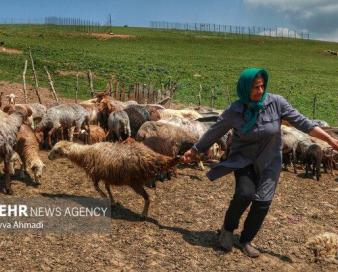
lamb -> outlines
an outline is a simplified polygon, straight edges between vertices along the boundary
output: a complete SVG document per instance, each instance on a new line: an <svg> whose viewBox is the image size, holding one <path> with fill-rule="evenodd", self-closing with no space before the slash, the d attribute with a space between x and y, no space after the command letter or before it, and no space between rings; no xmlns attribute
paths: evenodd
<svg viewBox="0 0 338 272"><path fill-rule="evenodd" d="M34 176L34 180L36 184L40 184L41 177L44 169L45 165L42 161L38 153L39 148L39 144L32 128L24 124L22 124L19 131L17 135L17 142L14 147L14 149L19 155L22 161L21 173L21 177L24 178L25 176L25 172L28 173L30 168Z"/></svg>
<svg viewBox="0 0 338 272"><path fill-rule="evenodd" d="M321 175L320 172L320 168L323 156L323 154L322 150L319 145L315 144L311 144L308 148L306 152L306 162L305 160L306 166L306 175L308 175L308 171L312 168L312 174L314 177L315 175L318 181L319 181Z"/></svg>
<svg viewBox="0 0 338 272"><path fill-rule="evenodd" d="M99 192L102 197L106 197L105 193L99 188L99 181L103 180L110 199L114 204L114 200L110 190L110 185L115 185L119 186L124 185L130 186L135 192L144 198L144 207L142 212L142 216L147 216L150 203L149 197L143 186L160 173L169 169L179 162L179 158L172 158L156 153L144 145L133 140L129 140L122 143L98 143L91 145L82 145L66 141L61 141L57 143L49 153L48 158L52 160L63 157L67 158L84 169L92 180L94 184L95 189Z"/></svg>
<svg viewBox="0 0 338 272"><path fill-rule="evenodd" d="M334 233L325 232L325 233L320 234L312 238L307 241L306 246L314 253L316 260L325 260L337 262L338 256L338 235Z"/></svg>
<svg viewBox="0 0 338 272"><path fill-rule="evenodd" d="M88 138L88 142L91 144L105 141L106 139L106 134L104 130L99 126L95 125L89 125L89 127L90 135L86 130L82 129L80 132L77 138L77 140L81 143L85 144ZM75 142L77 142L76 139Z"/></svg>
<svg viewBox="0 0 338 272"><path fill-rule="evenodd" d="M118 112L114 112L110 113L108 120L108 128L109 130L107 134L107 139L113 141L118 140L116 141L121 141L131 136L131 131L129 119L128 114L124 111L116 111Z"/></svg>
<svg viewBox="0 0 338 272"><path fill-rule="evenodd" d="M88 135L90 134L89 129L89 115L87 111L81 106L77 104L60 104L62 105L55 106L48 109L46 114L35 130L36 133L43 133L44 139L48 138L48 145L51 149L52 143L52 134L60 128L69 130L69 138L72 142L73 138L74 126L77 131L84 128L88 131ZM63 133L60 134L63 135Z"/></svg>
<svg viewBox="0 0 338 272"><path fill-rule="evenodd" d="M10 160L14 152L13 147L17 140L16 135L21 125L27 116L30 116L32 112L28 110L21 109L14 112L10 115L3 118L0 123L0 157L2 157L4 161L4 171L5 175L3 192L7 194L12 194L13 192L11 188L10 177Z"/></svg>

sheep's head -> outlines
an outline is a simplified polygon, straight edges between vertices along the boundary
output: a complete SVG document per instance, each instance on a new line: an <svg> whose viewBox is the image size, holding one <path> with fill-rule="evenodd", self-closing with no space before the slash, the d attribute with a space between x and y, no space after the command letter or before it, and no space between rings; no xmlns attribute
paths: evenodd
<svg viewBox="0 0 338 272"><path fill-rule="evenodd" d="M161 117L159 111L157 109L151 108L153 109L149 109L150 119L150 121L157 121L161 119Z"/></svg>
<svg viewBox="0 0 338 272"><path fill-rule="evenodd" d="M43 171L45 168L46 167L44 163L39 159L35 160L31 163L30 168L32 172L34 175L34 181L38 184L40 184L40 182L42 175Z"/></svg>
<svg viewBox="0 0 338 272"><path fill-rule="evenodd" d="M101 112L105 112L103 111L110 113L116 110L113 106L108 98L103 98L100 102L98 106L98 111Z"/></svg>
<svg viewBox="0 0 338 272"><path fill-rule="evenodd" d="M56 159L65 157L69 148L72 143L67 141L61 141L57 143L56 143L52 149L49 153L48 156L49 160L54 160Z"/></svg>
<svg viewBox="0 0 338 272"><path fill-rule="evenodd" d="M109 97L107 93L106 92L102 92L100 93L96 93L95 96L96 100L97 98L97 102L101 102L102 99L107 98L109 101Z"/></svg>
<svg viewBox="0 0 338 272"><path fill-rule="evenodd" d="M6 95L6 97L8 100L8 104L15 104L16 95L12 93L8 95Z"/></svg>

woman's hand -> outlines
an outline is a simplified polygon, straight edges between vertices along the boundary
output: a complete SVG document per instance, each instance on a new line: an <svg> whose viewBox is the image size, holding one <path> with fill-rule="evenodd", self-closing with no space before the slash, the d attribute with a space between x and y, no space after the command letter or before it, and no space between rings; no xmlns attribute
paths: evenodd
<svg viewBox="0 0 338 272"><path fill-rule="evenodd" d="M185 163L189 163L193 161L197 161L199 157L198 154L198 152L193 148L190 149L184 153L184 154L182 158L182 162Z"/></svg>
<svg viewBox="0 0 338 272"><path fill-rule="evenodd" d="M318 126L317 126L313 128L309 133L310 136L318 138L326 142L331 145L334 149L338 151L338 140L334 138L321 128Z"/></svg>
<svg viewBox="0 0 338 272"><path fill-rule="evenodd" d="M332 137L331 138L328 142L334 149L338 151L338 140Z"/></svg>

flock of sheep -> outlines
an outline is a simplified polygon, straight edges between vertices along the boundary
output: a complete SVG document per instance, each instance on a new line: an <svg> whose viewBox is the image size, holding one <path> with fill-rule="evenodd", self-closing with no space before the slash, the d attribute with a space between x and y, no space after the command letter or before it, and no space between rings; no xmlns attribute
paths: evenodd
<svg viewBox="0 0 338 272"><path fill-rule="evenodd" d="M105 93L98 93L95 98L75 104L56 104L49 107L36 103L26 104L17 104L15 94L7 95L8 102L0 113L0 148L1 156L4 160L5 183L2 187L5 193L12 194L10 175L14 173L14 165L19 162L22 176L31 173L35 182L39 184L45 165L39 155L39 148L52 149L48 155L51 160L60 157L66 157L84 169L92 180L96 189L101 195L106 196L99 186L100 179L104 182L105 187L112 202L114 201L110 189L111 185L127 185L144 198L145 203L142 215L147 216L149 204L149 198L147 193L144 189L144 185L152 185L156 179L162 179L176 173L174 167L180 160L178 155L190 148L208 128L215 121L202 123L194 120L203 117L197 111L189 109L183 110L177 110L167 109L157 104L139 104L134 101L121 102L113 99ZM221 155L219 145L214 145L210 150L209 157L213 159L220 159ZM226 147L226 140L220 140L221 146Z"/></svg>
<svg viewBox="0 0 338 272"><path fill-rule="evenodd" d="M310 136L292 127L282 125L282 133L283 147L282 151L283 155L283 160L284 168L287 168L288 164L292 164L293 166L294 173L297 174L297 164L305 165L306 176L308 176L310 171L312 176L316 176L316 179L319 180L321 175L321 167L323 167L326 174L329 170L332 175L333 173L333 169L336 167L337 153L330 145L323 141L316 138Z"/></svg>
<svg viewBox="0 0 338 272"><path fill-rule="evenodd" d="M39 156L39 148L51 149L48 157L52 160L61 157L65 157L83 168L92 180L95 188L103 197L107 195L99 188L99 182L103 180L109 198L114 202L110 189L111 185L127 185L144 198L145 203L142 215L147 216L150 201L144 185L153 185L156 179L162 180L176 174L175 165L180 162L180 155L190 148L206 131L210 126L216 122L219 112L203 109L196 110L190 109L175 110L166 108L158 104L139 104L135 101L122 102L114 99L105 93L97 93L95 98L75 104L56 104L49 107L36 103L26 104L17 104L15 94L9 94L7 103L0 112L0 154L4 161L5 182L3 186L3 191L8 194L12 193L10 182L10 174L14 173L14 167L17 161L21 166L21 176L31 172L35 182L39 184L45 165ZM311 170L319 180L321 164L332 171L335 153L324 143L315 140L293 128L282 125L283 147L284 164L293 163L295 174L297 170L296 163L305 163L306 171ZM230 131L216 142L202 158L198 165L203 169L203 160L225 160L231 145L232 132Z"/></svg>

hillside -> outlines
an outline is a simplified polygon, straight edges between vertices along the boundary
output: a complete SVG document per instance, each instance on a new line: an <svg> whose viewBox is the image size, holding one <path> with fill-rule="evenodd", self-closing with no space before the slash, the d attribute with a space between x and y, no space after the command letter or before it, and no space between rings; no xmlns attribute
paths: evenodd
<svg viewBox="0 0 338 272"><path fill-rule="evenodd" d="M312 117L313 97L317 94L317 103L316 118L326 120L332 125L338 125L337 114L338 97L337 56L325 53L325 49L338 51L338 44L308 40L278 39L263 37L248 37L200 32L191 32L122 27L111 29L115 35L92 35L82 32L75 32L71 27L3 25L0 28L0 40L8 51L0 50L0 80L7 80L20 83L25 59L28 59L28 46L32 48L40 86L48 87L47 77L43 67L47 66L52 75L57 91L66 96L73 96L76 82L74 72L92 70L95 75L95 89L102 89L106 86L108 78L113 74L122 82L128 84L136 82L150 83L158 88L171 79L179 84L175 97L178 102L197 104L197 96L200 83L203 88L202 96L204 104L210 105L211 88L215 88L217 97L216 108L223 108L229 103L228 90L232 100L236 99L235 92L235 84L241 69L250 66L265 67L270 73L269 89L288 98L291 103L307 116ZM88 86L86 78L82 77L80 81L81 97L88 96ZM29 83L33 83L31 69L27 73ZM9 49L14 49L22 51L9 51Z"/></svg>

